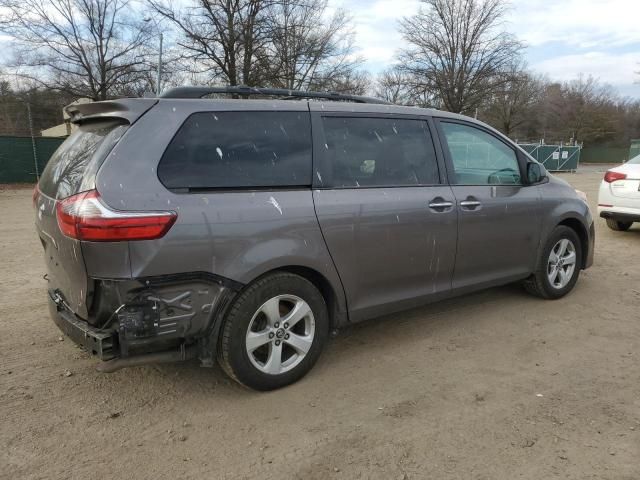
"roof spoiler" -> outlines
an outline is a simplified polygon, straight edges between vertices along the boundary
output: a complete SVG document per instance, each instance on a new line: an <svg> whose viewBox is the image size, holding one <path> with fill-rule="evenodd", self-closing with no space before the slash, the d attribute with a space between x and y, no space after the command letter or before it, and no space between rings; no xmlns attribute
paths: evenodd
<svg viewBox="0 0 640 480"><path fill-rule="evenodd" d="M64 108L65 114L69 115L71 123L81 123L90 120L101 119L118 118L123 119L132 124L158 102L157 98L149 99L139 98L141 99L124 99L76 104L70 105Z"/></svg>

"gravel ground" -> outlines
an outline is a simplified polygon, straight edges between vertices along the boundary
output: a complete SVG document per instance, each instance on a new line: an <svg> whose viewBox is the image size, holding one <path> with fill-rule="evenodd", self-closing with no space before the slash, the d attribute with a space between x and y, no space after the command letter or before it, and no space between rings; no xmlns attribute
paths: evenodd
<svg viewBox="0 0 640 480"><path fill-rule="evenodd" d="M330 344L313 371L296 385L271 393L253 393L230 382L218 368L204 370L195 363L130 368L108 375L95 372L96 361L62 336L47 315L42 252L34 231L30 189L0 189L0 413L0 478L159 478L442 479L593 479L640 479L640 260L640 225L626 233L610 231L598 218L595 267L583 273L573 293L559 301L544 301L529 296L517 285L497 288L348 328ZM591 167L583 172L561 175L588 194L594 209L602 167Z"/></svg>

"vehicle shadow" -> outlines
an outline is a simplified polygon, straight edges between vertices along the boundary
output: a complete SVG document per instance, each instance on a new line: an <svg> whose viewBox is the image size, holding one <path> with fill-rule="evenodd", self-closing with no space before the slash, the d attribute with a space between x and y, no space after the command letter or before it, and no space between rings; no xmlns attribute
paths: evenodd
<svg viewBox="0 0 640 480"><path fill-rule="evenodd" d="M499 310L501 302L525 307L542 301L527 294L518 283L494 288L363 322L341 329L336 337L329 340L322 355L314 368L300 383L317 383L317 388L325 388L331 381L331 372L336 370L344 372L349 370L348 366L355 362L366 363L374 351L377 357L392 355L394 351L405 349L417 342L451 336L460 331L467 331L473 327L477 316L484 315L493 308ZM218 398L255 395L259 393L240 386L226 375L217 363L211 368L201 368L197 360L183 363L150 365L123 369L111 374L105 374L107 383L116 382L120 391L128 384L137 389L144 384L163 384L163 388L181 392L181 396L215 393ZM431 348L447 348L447 345L437 345Z"/></svg>

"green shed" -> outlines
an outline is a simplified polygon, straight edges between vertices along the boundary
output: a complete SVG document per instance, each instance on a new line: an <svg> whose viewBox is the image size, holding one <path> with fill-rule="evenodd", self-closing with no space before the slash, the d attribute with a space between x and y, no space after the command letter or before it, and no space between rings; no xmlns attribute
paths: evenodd
<svg viewBox="0 0 640 480"><path fill-rule="evenodd" d="M523 149L539 162L543 164L548 171L576 171L580 158L580 152L581 148L577 146L551 145L533 144L518 144Z"/></svg>

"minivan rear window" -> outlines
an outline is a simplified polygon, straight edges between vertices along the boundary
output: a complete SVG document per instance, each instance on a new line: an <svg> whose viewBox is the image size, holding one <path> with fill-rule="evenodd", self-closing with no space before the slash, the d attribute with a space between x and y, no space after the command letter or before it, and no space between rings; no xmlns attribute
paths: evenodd
<svg viewBox="0 0 640 480"><path fill-rule="evenodd" d="M191 115L180 128L163 155L158 168L159 180L169 189L258 188L307 186L311 185L311 128L308 112L200 112Z"/></svg>
<svg viewBox="0 0 640 480"><path fill-rule="evenodd" d="M39 183L39 190L51 198L62 199L93 187L93 183L97 170L107 154L126 130L127 126L122 121L110 120L80 125L63 143L53 154L42 173Z"/></svg>

